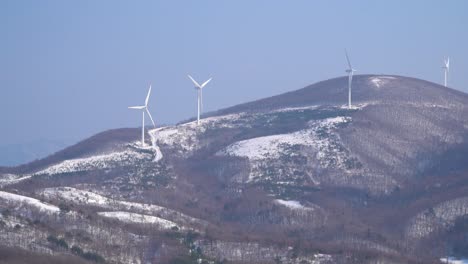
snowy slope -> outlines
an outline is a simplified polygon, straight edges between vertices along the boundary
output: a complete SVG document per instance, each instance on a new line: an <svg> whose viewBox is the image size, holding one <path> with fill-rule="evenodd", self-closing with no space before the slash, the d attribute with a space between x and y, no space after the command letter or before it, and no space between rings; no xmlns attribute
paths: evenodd
<svg viewBox="0 0 468 264"><path fill-rule="evenodd" d="M36 175L47 174L51 175L56 174L76 172L82 171L86 171L96 169L107 169L119 166L129 166L134 164L140 161L149 160L152 158L152 155L147 153L134 151L132 150L127 150L127 151L108 153L110 154L99 155L83 158L74 159L68 160L63 161L38 172L34 173Z"/></svg>
<svg viewBox="0 0 468 264"><path fill-rule="evenodd" d="M231 156L244 157L249 159L253 166L248 181L252 181L263 175L264 165L272 160L278 160L284 156L295 157L303 155L303 153L299 151L295 147L303 147L309 149L309 153L314 153L315 158L320 166L325 169L331 167L347 170L345 164L347 155L340 143L334 131L338 126L351 122L351 118L339 116L341 117L328 118L323 120L311 121L306 129L291 133L286 134L282 134L253 138L233 143L216 154L220 156Z"/></svg>
<svg viewBox="0 0 468 264"><path fill-rule="evenodd" d="M156 226L162 229L170 229L177 226L175 223L158 217L153 216L134 213L119 211L114 211L112 212L99 212L98 215L108 218L116 219L125 223L147 224L151 224Z"/></svg>
<svg viewBox="0 0 468 264"><path fill-rule="evenodd" d="M157 156L162 158L162 154L159 149L161 147L170 148L176 151L181 157L187 157L204 146L203 142L200 142L199 137L201 135L205 132L210 129L230 128L237 127L243 124L244 120L241 121L241 117L245 116L242 114L231 114L233 115L228 115L204 118L200 120L200 125L197 125L196 121L186 123L175 126L159 128L149 131L149 133L152 139L152 144L159 154Z"/></svg>
<svg viewBox="0 0 468 264"><path fill-rule="evenodd" d="M53 205L47 204L40 201L36 199L20 195L10 193L2 191L0 191L0 201L2 201L10 205L14 205L18 207L21 207L22 205L26 205L34 208L42 212L50 214L58 213L60 210L59 208Z"/></svg>
<svg viewBox="0 0 468 264"><path fill-rule="evenodd" d="M318 135L320 129L324 129L329 130L334 128L338 125L350 122L350 118L344 117L336 117L317 122L313 122L309 125L310 129L303 130L293 133L268 136L255 138L237 142L229 146L223 151L219 153L229 155L249 158L251 160L260 160L268 158L278 158L280 155L280 151L285 147L297 145L312 147L318 150L320 157L325 157L329 151L338 151L332 147L333 143L329 138L323 138Z"/></svg>
<svg viewBox="0 0 468 264"><path fill-rule="evenodd" d="M29 179L32 177L29 175L23 176L21 175L7 174L5 175L0 175L0 187L6 186L18 183L25 180Z"/></svg>
<svg viewBox="0 0 468 264"><path fill-rule="evenodd" d="M389 84L391 81L396 80L396 77L390 76L377 76L373 77L370 77L369 80L370 83L377 88L380 88L384 86Z"/></svg>
<svg viewBox="0 0 468 264"><path fill-rule="evenodd" d="M78 189L70 187L59 187L57 188L46 188L39 192L40 195L48 199L54 199L60 201L65 201L77 204L95 206L115 210L123 210L137 212L152 215L157 215L169 219L176 222L180 225L200 224L204 223L198 219L188 216L176 211L160 206L152 204L147 204L117 200L103 196L93 192Z"/></svg>
<svg viewBox="0 0 468 264"><path fill-rule="evenodd" d="M275 202L292 210L314 210L313 208L307 207L303 205L298 201L292 200L288 200L276 199Z"/></svg>

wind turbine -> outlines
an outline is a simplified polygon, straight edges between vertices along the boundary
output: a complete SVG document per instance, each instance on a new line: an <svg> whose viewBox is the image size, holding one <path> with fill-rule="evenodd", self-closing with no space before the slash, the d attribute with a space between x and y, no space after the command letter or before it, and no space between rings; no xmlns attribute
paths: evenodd
<svg viewBox="0 0 468 264"><path fill-rule="evenodd" d="M353 74L356 70L352 68L352 66L346 49L345 48L345 53L348 65L349 68L345 71L348 73L348 108L351 108L351 86L352 82Z"/></svg>
<svg viewBox="0 0 468 264"><path fill-rule="evenodd" d="M449 57L446 58L448 59L444 59L444 66L442 67L444 70L444 86L447 87L448 83L448 76L449 70L449 66L450 60L449 62Z"/></svg>
<svg viewBox="0 0 468 264"><path fill-rule="evenodd" d="M196 81L189 75L188 76L195 86L195 88L197 91L198 108L197 115L197 124L201 123L200 122L200 115L203 107L202 90L211 80L212 78L209 79L202 84L201 85Z"/></svg>
<svg viewBox="0 0 468 264"><path fill-rule="evenodd" d="M155 128L155 124L150 113L148 109L148 103L151 91L151 84L150 86L145 101L145 105L141 106L132 106L127 108L132 109L142 110L142 140L141 145L144 146L145 146L145 112L147 113L150 118L153 125Z"/></svg>

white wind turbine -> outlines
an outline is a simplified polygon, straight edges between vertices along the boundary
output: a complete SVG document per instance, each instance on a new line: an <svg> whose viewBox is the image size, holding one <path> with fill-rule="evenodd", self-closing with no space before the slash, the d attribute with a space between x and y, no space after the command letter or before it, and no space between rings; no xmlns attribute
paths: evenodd
<svg viewBox="0 0 468 264"><path fill-rule="evenodd" d="M200 115L202 111L203 105L202 93L202 89L210 82L212 78L209 79L202 84L201 85L196 81L189 75L188 76L195 86L195 88L197 91L198 110L197 113L197 124L201 123L200 122Z"/></svg>
<svg viewBox="0 0 468 264"><path fill-rule="evenodd" d="M348 73L348 108L351 108L351 86L352 82L353 74L356 70L352 68L352 66L346 49L345 48L345 53L348 65L349 68L345 71Z"/></svg>
<svg viewBox="0 0 468 264"><path fill-rule="evenodd" d="M148 109L148 103L151 91L151 85L150 85L147 96L145 100L145 105L141 106L132 106L127 108L131 109L135 109L142 110L142 140L141 145L144 146L145 146L145 112L147 113L150 118L153 125L155 128L155 124L150 113Z"/></svg>
<svg viewBox="0 0 468 264"><path fill-rule="evenodd" d="M442 67L444 70L444 86L447 87L448 83L449 66L450 61L448 56L447 59L444 59L444 66Z"/></svg>

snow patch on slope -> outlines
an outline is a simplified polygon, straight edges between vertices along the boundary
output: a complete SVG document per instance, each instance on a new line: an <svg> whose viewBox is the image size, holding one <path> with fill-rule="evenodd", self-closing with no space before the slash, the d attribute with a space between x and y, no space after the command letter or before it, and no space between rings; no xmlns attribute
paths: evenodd
<svg viewBox="0 0 468 264"><path fill-rule="evenodd" d="M113 212L99 212L98 215L108 218L116 219L125 223L149 224L155 225L163 229L169 229L177 225L173 222L157 217L153 216L134 213L119 211Z"/></svg>
<svg viewBox="0 0 468 264"><path fill-rule="evenodd" d="M283 108L276 110L272 111L271 113L291 112L297 111L310 110L318 109L321 106L317 105L310 105L312 106L295 107L289 107Z"/></svg>
<svg viewBox="0 0 468 264"><path fill-rule="evenodd" d="M456 264L468 264L468 259L457 259L453 257L448 257L448 259L445 257L441 258L440 257L440 261L443 263Z"/></svg>
<svg viewBox="0 0 468 264"><path fill-rule="evenodd" d="M202 147L198 138L201 135L208 129L213 127L220 128L230 128L238 126L240 117L244 114L232 114L228 115L211 117L201 119L199 125L194 121L175 126L158 128L150 131L153 146L158 150L159 146L164 147L169 147L177 151L179 155L186 157ZM163 154L159 151L160 154L161 158Z"/></svg>
<svg viewBox="0 0 468 264"><path fill-rule="evenodd" d="M289 208L292 210L313 210L313 208L306 207L302 205L299 201L289 200L276 199L275 202L279 204Z"/></svg>
<svg viewBox="0 0 468 264"><path fill-rule="evenodd" d="M49 175L74 172L85 171L96 169L106 169L115 167L119 166L123 166L134 165L138 161L148 159L150 159L152 155L148 153L144 153L131 150L127 150L120 152L115 152L108 154L92 156L90 157L66 160L38 172L34 173L35 175L44 174L49 174Z"/></svg>
<svg viewBox="0 0 468 264"><path fill-rule="evenodd" d="M1 187L18 183L24 180L31 178L31 176L29 175L24 176L9 174L5 174L7 175L2 175L0 179L0 187Z"/></svg>
<svg viewBox="0 0 468 264"><path fill-rule="evenodd" d="M103 208L115 210L125 210L141 212L145 214L156 215L166 218L168 218L179 223L186 225L196 223L200 224L201 220L188 216L176 211L160 206L152 204L146 204L133 202L121 201L105 197L96 193L69 187L59 187L55 188L46 188L39 193L47 199L52 199L63 200L77 204L82 204L101 207Z"/></svg>
<svg viewBox="0 0 468 264"><path fill-rule="evenodd" d="M297 145L312 147L318 150L318 157L325 158L327 155L332 143L328 137L321 137L320 134L323 130L334 128L338 125L349 122L351 119L348 117L335 117L318 121L314 121L309 124L310 128L287 134L283 134L254 138L240 141L230 145L225 149L219 152L218 155L226 155L231 156L246 157L250 160L262 160L268 158L280 158L281 150L285 147Z"/></svg>
<svg viewBox="0 0 468 264"><path fill-rule="evenodd" d="M40 194L49 199L56 199L63 200L76 203L113 209L122 209L129 210L133 209L138 210L142 210L147 212L160 213L165 210L169 210L167 208L155 205L149 204L145 204L133 202L121 201L109 198L106 197L93 192L78 189L70 187L58 187L56 188L47 188L41 191Z"/></svg>
<svg viewBox="0 0 468 264"><path fill-rule="evenodd" d="M319 166L323 168L330 168L346 170L346 164L348 156L341 144L339 135L333 131L340 125L350 122L352 118L340 116L326 119L310 121L307 128L296 132L254 138L236 142L216 153L220 156L229 156L244 157L249 159L251 166L248 182L264 176L266 171L273 162L278 161L283 158L288 158L301 157L312 153ZM291 172L283 171L277 171L286 176ZM307 154L301 149L301 147L306 149Z"/></svg>
<svg viewBox="0 0 468 264"><path fill-rule="evenodd" d="M369 80L375 87L380 88L385 85L390 81L395 79L395 77L389 76L381 76L377 77L370 77Z"/></svg>
<svg viewBox="0 0 468 264"><path fill-rule="evenodd" d="M227 147L221 154L225 154L233 156L246 157L250 160L262 160L268 158L278 158L279 154L277 151L281 145L303 145L308 144L308 140L310 137L308 131L301 131L295 133L289 134L285 134L268 136L255 138L237 142Z"/></svg>
<svg viewBox="0 0 468 264"><path fill-rule="evenodd" d="M40 201L36 199L20 195L10 193L2 191L0 191L0 200L2 200L9 204L15 205L19 207L24 204L33 207L37 209L41 212L50 213L57 213L61 210L59 208L53 205L47 204Z"/></svg>

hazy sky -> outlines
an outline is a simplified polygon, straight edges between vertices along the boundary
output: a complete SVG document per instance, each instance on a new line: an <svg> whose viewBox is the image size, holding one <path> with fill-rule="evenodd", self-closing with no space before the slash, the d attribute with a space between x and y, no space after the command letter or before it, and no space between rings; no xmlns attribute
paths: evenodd
<svg viewBox="0 0 468 264"><path fill-rule="evenodd" d="M157 123L174 123L196 115L196 93L186 75L190 73L200 82L212 76L213 80L204 90L205 110L209 111L264 97L298 89L321 80L344 75L345 66L344 47L348 49L355 68L361 73L380 73L412 76L440 83L443 79L441 66L444 56L451 55L451 86L468 93L468 1L394 1L314 1L308 0L280 1L228 0L158 1L44 1L0 0L0 144L30 141L40 139L79 140L106 129L140 126L141 112L128 110L128 106L143 103L149 84L154 84L150 108Z"/></svg>

